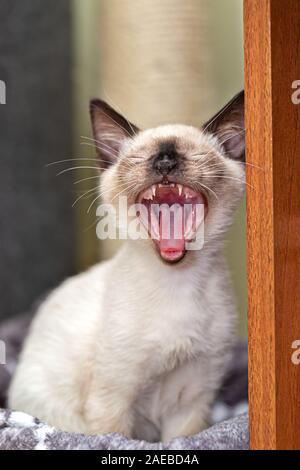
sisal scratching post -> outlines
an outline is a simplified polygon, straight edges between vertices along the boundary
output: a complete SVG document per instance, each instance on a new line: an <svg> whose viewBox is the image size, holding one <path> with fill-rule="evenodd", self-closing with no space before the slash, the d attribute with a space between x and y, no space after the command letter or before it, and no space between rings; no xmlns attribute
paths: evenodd
<svg viewBox="0 0 300 470"><path fill-rule="evenodd" d="M212 82L212 56L209 46L208 0L166 0L162 1L155 0L101 0L100 25L101 80L99 94L138 126L144 128L166 123L182 123L198 125L214 111L214 86ZM109 257L120 243L108 241L102 244L102 252L105 257Z"/></svg>

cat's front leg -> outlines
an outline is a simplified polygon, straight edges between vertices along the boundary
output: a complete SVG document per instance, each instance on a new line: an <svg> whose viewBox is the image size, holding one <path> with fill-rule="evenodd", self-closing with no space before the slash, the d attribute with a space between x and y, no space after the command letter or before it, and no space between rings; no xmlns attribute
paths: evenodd
<svg viewBox="0 0 300 470"><path fill-rule="evenodd" d="M167 442L176 437L183 436L190 436L198 433L205 429L209 425L210 405L213 398L213 394L209 394L204 396L203 395L187 404L180 406L174 411L167 414L163 417L161 431L161 439L163 442Z"/></svg>
<svg viewBox="0 0 300 470"><path fill-rule="evenodd" d="M87 430L87 434L100 434L114 432L122 434L129 438L132 436L132 432L133 422L131 400L126 394L122 393L122 389L117 390L109 386L101 390L93 390L86 401L84 413Z"/></svg>
<svg viewBox="0 0 300 470"><path fill-rule="evenodd" d="M88 434L100 434L114 432L122 434L129 438L132 437L133 423L134 418L133 414L133 404L136 398L139 388L137 380L140 375L138 372L138 365L134 361L128 362L125 367L123 360L119 359L116 353L114 357L109 357L108 349L103 349L99 354L101 361L96 363L90 383L87 389L87 394L84 400L84 416Z"/></svg>

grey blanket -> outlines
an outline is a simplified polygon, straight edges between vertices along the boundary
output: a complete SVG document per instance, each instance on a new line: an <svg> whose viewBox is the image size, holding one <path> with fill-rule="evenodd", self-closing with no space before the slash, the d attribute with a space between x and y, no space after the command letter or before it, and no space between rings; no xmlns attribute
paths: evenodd
<svg viewBox="0 0 300 470"><path fill-rule="evenodd" d="M177 438L166 444L158 443L149 443L144 441L130 440L121 435L114 433L96 436L87 436L79 434L62 432L22 412L12 411L5 408L7 389L16 364L18 355L33 313L28 313L0 325L0 340L4 341L6 346L6 363L0 366L0 411L0 450L9 449L44 449L55 450L59 449L72 450L88 449L99 450L125 450L134 449L159 450L232 449L249 449L247 406L247 349L246 344L240 343L236 345L233 363L225 378L223 386L213 408L212 420L215 424L208 429L194 436Z"/></svg>

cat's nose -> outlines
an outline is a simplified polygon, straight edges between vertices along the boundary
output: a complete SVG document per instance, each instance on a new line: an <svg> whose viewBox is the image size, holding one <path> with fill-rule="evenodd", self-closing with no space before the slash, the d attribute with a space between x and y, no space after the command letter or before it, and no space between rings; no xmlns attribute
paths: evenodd
<svg viewBox="0 0 300 470"><path fill-rule="evenodd" d="M153 168L164 176L168 175L172 170L176 168L178 163L177 160L176 156L172 154L161 153L154 159L153 164Z"/></svg>

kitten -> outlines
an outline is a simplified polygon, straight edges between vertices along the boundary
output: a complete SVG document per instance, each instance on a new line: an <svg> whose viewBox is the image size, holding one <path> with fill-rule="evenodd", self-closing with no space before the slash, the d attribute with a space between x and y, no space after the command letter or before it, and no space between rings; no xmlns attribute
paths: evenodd
<svg viewBox="0 0 300 470"><path fill-rule="evenodd" d="M149 214L153 203L181 206L187 202L194 208L197 203L204 205L204 220L198 220L194 210L187 228L197 230L204 226L204 244L201 250L187 250L186 226L177 239L163 240L159 234L157 239L127 240L114 258L66 281L52 293L40 307L24 347L9 393L9 404L11 408L27 412L63 430L92 434L110 432L118 432L130 437L155 441L167 441L176 436L196 434L208 425L211 406L231 356L236 312L228 274L222 255L223 240L244 190L244 95L242 91L202 128L170 124L142 132L102 101L96 100L91 103L91 113L94 135L102 171L101 186L105 202L116 204L119 192L126 195L129 204L141 202ZM154 217L150 223L160 230L161 220Z"/></svg>

